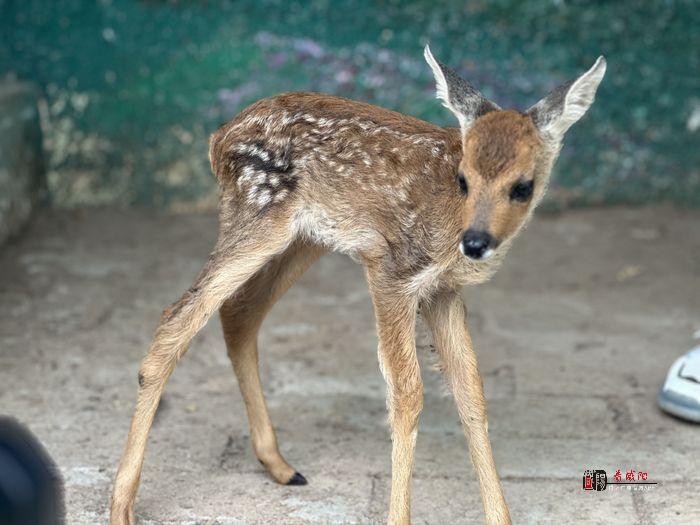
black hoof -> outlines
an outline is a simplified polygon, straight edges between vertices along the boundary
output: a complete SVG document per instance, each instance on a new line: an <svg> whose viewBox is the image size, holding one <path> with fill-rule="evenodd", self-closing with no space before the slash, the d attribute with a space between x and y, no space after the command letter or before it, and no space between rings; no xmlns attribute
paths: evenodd
<svg viewBox="0 0 700 525"><path fill-rule="evenodd" d="M301 486L306 485L309 483L308 482L304 476L298 472L295 472L294 474L287 483L287 485L294 486Z"/></svg>

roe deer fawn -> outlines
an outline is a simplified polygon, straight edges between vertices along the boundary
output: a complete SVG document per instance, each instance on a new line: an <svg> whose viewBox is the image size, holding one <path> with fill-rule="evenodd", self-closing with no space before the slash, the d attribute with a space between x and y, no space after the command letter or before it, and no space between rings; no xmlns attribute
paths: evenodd
<svg viewBox="0 0 700 525"><path fill-rule="evenodd" d="M292 283L324 253L335 249L363 263L376 316L379 364L387 385L387 401L392 441L392 478L388 523L410 523L410 488L418 419L423 404L421 379L414 338L418 303L432 334L457 406L479 482L486 520L491 525L511 522L491 451L482 383L466 323L466 311L460 292L462 285L484 282L491 276L544 193L565 132L589 109L607 66L602 56L585 74L559 88L525 112L502 110L433 56L426 45L425 56L437 83L437 96L458 119L459 129L443 128L376 106L321 94L290 93L258 101L211 135L210 164L221 186L218 242L194 285L163 314L151 346L140 367L138 399L125 449L116 477L111 504L111 525L135 524L133 506L142 467L147 438L165 383L192 338L218 309L227 348L245 402L255 455L279 484L304 485L307 480L282 457L264 399L258 368L257 333L267 312Z"/></svg>

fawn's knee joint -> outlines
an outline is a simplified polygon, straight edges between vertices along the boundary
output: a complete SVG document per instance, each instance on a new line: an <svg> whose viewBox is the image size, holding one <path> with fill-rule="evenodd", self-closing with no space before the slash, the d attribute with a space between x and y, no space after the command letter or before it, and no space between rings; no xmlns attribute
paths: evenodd
<svg viewBox="0 0 700 525"><path fill-rule="evenodd" d="M419 381L415 383L407 385L396 392L396 397L409 407L416 407L419 411L422 407L423 403L423 389L422 382Z"/></svg>
<svg viewBox="0 0 700 525"><path fill-rule="evenodd" d="M392 399L391 406L391 419L395 422L402 421L411 428L417 424L418 419L423 407L423 398L422 385L417 386L408 390L404 390L400 392L396 392Z"/></svg>

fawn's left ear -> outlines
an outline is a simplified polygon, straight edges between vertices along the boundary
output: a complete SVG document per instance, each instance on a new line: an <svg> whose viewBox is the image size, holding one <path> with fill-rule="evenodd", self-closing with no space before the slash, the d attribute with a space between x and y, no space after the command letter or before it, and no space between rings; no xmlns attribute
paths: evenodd
<svg viewBox="0 0 700 525"><path fill-rule="evenodd" d="M546 97L527 110L540 132L548 138L557 142L561 141L565 132L584 115L593 102L596 91L606 71L606 62L604 57L600 56L592 67L580 77L557 88Z"/></svg>
<svg viewBox="0 0 700 525"><path fill-rule="evenodd" d="M436 83L436 95L443 103L459 120L461 130L464 134L478 117L488 112L500 109L496 104L485 98L482 94L472 87L470 83L463 79L452 69L434 58L427 44L424 51L425 58L432 70Z"/></svg>

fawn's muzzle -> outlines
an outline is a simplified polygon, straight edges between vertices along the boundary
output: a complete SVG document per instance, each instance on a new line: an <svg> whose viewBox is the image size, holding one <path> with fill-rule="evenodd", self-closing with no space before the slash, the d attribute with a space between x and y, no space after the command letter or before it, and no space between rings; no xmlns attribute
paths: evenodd
<svg viewBox="0 0 700 525"><path fill-rule="evenodd" d="M463 255L475 260L487 259L492 253L496 243L494 239L487 231L479 230L475 230L470 228L464 232L460 245L460 250Z"/></svg>

